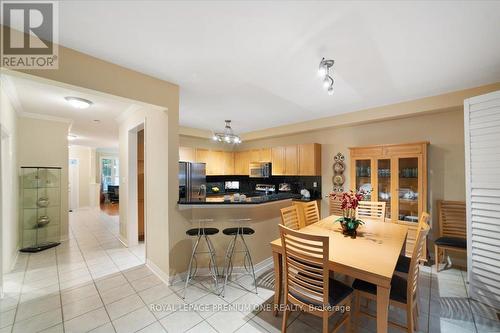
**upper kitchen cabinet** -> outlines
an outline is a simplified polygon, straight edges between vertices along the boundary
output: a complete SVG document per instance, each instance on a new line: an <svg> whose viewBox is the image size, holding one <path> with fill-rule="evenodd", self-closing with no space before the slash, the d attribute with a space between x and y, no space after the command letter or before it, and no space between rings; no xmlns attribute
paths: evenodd
<svg viewBox="0 0 500 333"><path fill-rule="evenodd" d="M297 162L298 162L297 157L298 157L296 144L295 145L287 146L273 147L271 150L272 174L275 175L297 175L298 171Z"/></svg>
<svg viewBox="0 0 500 333"><path fill-rule="evenodd" d="M180 147L179 150L179 161L190 162L195 162L196 160L196 150L195 148L187 147Z"/></svg>
<svg viewBox="0 0 500 333"><path fill-rule="evenodd" d="M223 174L226 175L233 175L235 172L235 161L234 152L230 151L224 151L223 154Z"/></svg>
<svg viewBox="0 0 500 333"><path fill-rule="evenodd" d="M285 146L285 175L298 175L298 146L296 145L292 145L288 146Z"/></svg>
<svg viewBox="0 0 500 333"><path fill-rule="evenodd" d="M255 149L243 151L220 151L201 148L179 147L179 161L206 163L206 175L249 175L249 164L252 162L272 162L272 175L290 175L321 176L321 145L317 144L303 144L269 148Z"/></svg>
<svg viewBox="0 0 500 333"><path fill-rule="evenodd" d="M249 151L249 156L250 162L271 162L271 149L269 148L265 148L261 149L253 149Z"/></svg>
<svg viewBox="0 0 500 333"><path fill-rule="evenodd" d="M304 144L298 145L298 166L299 170L297 174L307 176L321 176L321 144L312 143L310 144Z"/></svg>
<svg viewBox="0 0 500 333"><path fill-rule="evenodd" d="M237 175L248 175L249 173L249 165L251 161L250 151L238 151L234 153L234 174Z"/></svg>
<svg viewBox="0 0 500 333"><path fill-rule="evenodd" d="M275 175L288 175L321 176L321 144L303 144L301 145L293 145L277 147L273 147L271 150L272 174Z"/></svg>
<svg viewBox="0 0 500 333"><path fill-rule="evenodd" d="M283 147L273 147L271 150L272 173L272 175L285 175L285 148Z"/></svg>
<svg viewBox="0 0 500 333"><path fill-rule="evenodd" d="M260 162L271 162L272 158L271 148L262 148L264 149L260 149Z"/></svg>

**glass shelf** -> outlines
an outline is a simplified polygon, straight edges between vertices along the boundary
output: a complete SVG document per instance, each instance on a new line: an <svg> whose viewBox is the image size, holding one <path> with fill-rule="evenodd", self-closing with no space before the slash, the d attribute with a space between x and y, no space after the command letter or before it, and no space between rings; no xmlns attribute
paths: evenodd
<svg viewBox="0 0 500 333"><path fill-rule="evenodd" d="M356 191L363 191L368 193L364 196L364 200L371 201L371 193L372 189L371 178L371 159L365 160L356 160Z"/></svg>
<svg viewBox="0 0 500 333"><path fill-rule="evenodd" d="M22 248L32 247L49 242L58 242L60 238L61 192L60 184L61 169L36 167L28 168L21 168L21 198L20 209ZM46 224L40 227L36 226L40 218L46 216L51 220ZM38 206L48 200L47 206Z"/></svg>

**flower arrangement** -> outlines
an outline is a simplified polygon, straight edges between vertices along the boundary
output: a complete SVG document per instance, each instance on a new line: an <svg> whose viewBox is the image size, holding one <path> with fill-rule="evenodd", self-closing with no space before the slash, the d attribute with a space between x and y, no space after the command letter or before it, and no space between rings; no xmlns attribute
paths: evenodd
<svg viewBox="0 0 500 333"><path fill-rule="evenodd" d="M363 191L357 192L350 190L349 192L335 193L330 193L329 197L335 198L339 198L341 205L343 216L339 218L334 222L340 222L344 234L349 235L355 237L357 228L365 222L356 218L356 208L358 207L359 203L364 197L367 194Z"/></svg>

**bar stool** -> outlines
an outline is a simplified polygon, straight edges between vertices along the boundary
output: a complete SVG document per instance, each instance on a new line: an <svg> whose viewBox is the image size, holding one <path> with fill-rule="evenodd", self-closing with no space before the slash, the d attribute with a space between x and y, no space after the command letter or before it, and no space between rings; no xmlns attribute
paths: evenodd
<svg viewBox="0 0 500 333"><path fill-rule="evenodd" d="M233 227L224 229L222 233L229 236L233 236L230 242L226 251L225 258L224 271L223 269L224 282L221 294L223 298L225 295L225 290L229 276L232 274L233 266L232 260L235 253L244 253L244 267L247 273L252 275L254 281L255 291L257 295L257 287L255 273L253 264L250 252L246 243L244 236L251 235L255 233L253 229L249 227L239 225L238 227ZM248 223L252 219L248 218L244 218L242 219L230 219L229 221L240 224ZM244 248L240 251L235 251L236 243L238 239L238 235L240 238ZM241 286L245 289L247 288Z"/></svg>
<svg viewBox="0 0 500 333"><path fill-rule="evenodd" d="M186 233L189 236L193 236L197 237L195 243L193 247L186 278L185 285L183 293L183 298L187 297L186 296L186 290L188 286L190 280L196 276L197 268L197 262L196 255L201 254L209 254L209 269L210 275L214 280L215 286L215 290L218 290L218 270L216 262L216 258L215 249L209 237L218 233L220 231L216 228L207 228L203 225L208 222L213 222L213 219L197 219L190 222L198 222L198 228L192 228L187 230ZM204 238L208 251L197 251L198 246L202 238ZM194 273L193 270L193 261L194 263Z"/></svg>

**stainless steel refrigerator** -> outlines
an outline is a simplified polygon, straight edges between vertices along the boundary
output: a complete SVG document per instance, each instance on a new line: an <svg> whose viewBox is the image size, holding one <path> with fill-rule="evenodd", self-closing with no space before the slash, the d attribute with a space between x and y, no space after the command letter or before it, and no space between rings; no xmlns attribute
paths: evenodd
<svg viewBox="0 0 500 333"><path fill-rule="evenodd" d="M206 163L201 163L179 162L179 201L192 202L200 201L204 201L206 197Z"/></svg>

